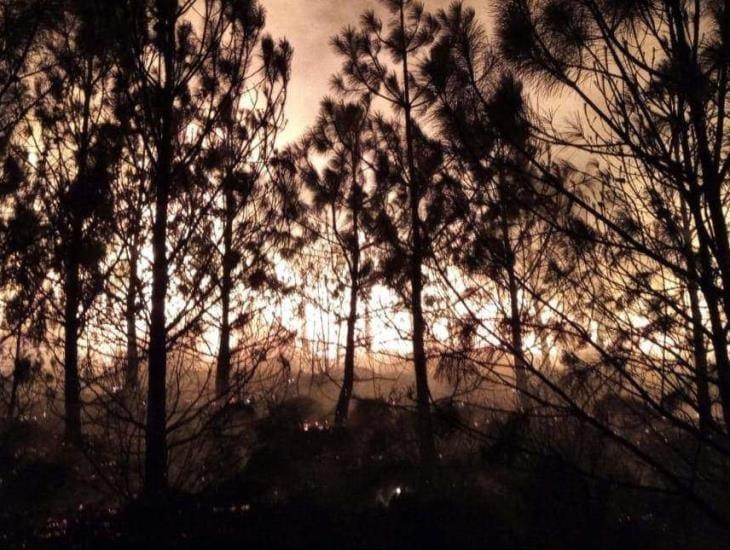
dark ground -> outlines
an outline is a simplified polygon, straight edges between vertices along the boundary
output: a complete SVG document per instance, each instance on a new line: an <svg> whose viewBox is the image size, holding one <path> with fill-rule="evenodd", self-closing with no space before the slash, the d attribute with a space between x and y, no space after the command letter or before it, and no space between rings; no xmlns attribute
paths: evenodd
<svg viewBox="0 0 730 550"><path fill-rule="evenodd" d="M97 549L340 548L486 548L495 550L525 548L596 548L729 549L728 533L698 512L686 499L666 493L632 489L624 483L638 477L640 472L628 462L622 464L594 439L580 440L581 431L552 432L541 437L552 442L539 454L524 454L516 450L537 436L532 428L516 421L495 422L490 442L471 447L461 435L438 424L442 449L461 449L443 457L433 485L424 491L409 435L412 431L408 413L394 412L379 402L361 402L347 430L336 430L326 427L303 429L308 420L297 403L255 422L256 441L249 444L252 453L239 470L221 469L216 482L193 494L174 494L155 502L100 493L101 482L82 455L55 442L52 434L24 423L0 430L0 549ZM587 456L595 467L596 477L577 473L576 466L585 465Z"/></svg>
<svg viewBox="0 0 730 550"><path fill-rule="evenodd" d="M653 532L653 526L640 524L616 526L595 532L563 525L550 527L530 525L519 531L501 522L502 512L485 503L464 501L436 500L421 502L404 499L386 508L336 509L302 503L269 506L216 508L199 501L171 504L163 511L142 507L133 507L115 516L80 517L69 524L64 535L46 539L37 538L15 543L19 547L46 549L64 548L97 549L158 548L162 549L271 548L487 548L493 549L530 548L686 548L685 541L678 539L672 542L664 534ZM700 547L721 548L706 540Z"/></svg>

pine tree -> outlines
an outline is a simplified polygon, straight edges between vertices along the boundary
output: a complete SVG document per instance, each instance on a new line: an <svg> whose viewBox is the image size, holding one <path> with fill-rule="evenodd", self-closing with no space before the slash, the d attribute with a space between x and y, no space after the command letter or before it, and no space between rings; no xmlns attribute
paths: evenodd
<svg viewBox="0 0 730 550"><path fill-rule="evenodd" d="M200 168L216 181L216 200L210 221L219 221L222 228L221 240L215 245L219 252L213 277L217 282L221 308L219 346L216 361L216 394L219 399L227 399L231 390L231 372L236 350L231 348L232 332L244 328L255 306L239 295L243 288L259 294L266 288L276 290L281 286L274 271L277 250L288 238L285 216L280 210L281 198L278 187L269 179L267 172L276 148L277 138L285 123L284 114L292 52L287 41L276 42L268 35L263 35L265 21L263 9L252 3L247 17L248 27L240 31L242 42L242 73L246 78L241 84L241 93L222 104L219 118L211 133ZM211 235L220 234L211 226Z"/></svg>
<svg viewBox="0 0 730 550"><path fill-rule="evenodd" d="M244 91L249 78L251 36L259 31L261 15L257 2L246 0L206 0L196 2L128 0L119 10L120 25L130 31L123 41L117 87L127 95L126 103L132 127L148 152L151 169L150 183L153 217L151 233L152 269L148 370L145 470L145 494L156 497L167 489L167 355L172 343L201 328L201 322L216 288L208 276L214 253L207 235L201 234L200 227L213 208L211 184L196 162L204 156L206 142L226 111ZM172 288L190 305L169 319L168 297Z"/></svg>
<svg viewBox="0 0 730 550"><path fill-rule="evenodd" d="M110 94L113 60L111 44L113 33L108 12L94 2L79 0L70 3L45 40L44 53L52 67L45 76L47 92L38 99L34 113L39 125L39 133L34 145L39 159L35 175L39 201L43 206L51 256L50 264L59 277L62 299L64 395L66 438L75 444L81 444L81 383L79 369L79 340L83 331L86 316L104 285L103 261L106 255L106 243L113 223L112 186L115 165L119 158L119 134L110 111Z"/></svg>
<svg viewBox="0 0 730 550"><path fill-rule="evenodd" d="M408 264L407 268L410 291L408 306L412 319L413 360L416 379L417 419L419 448L424 476L428 479L432 478L437 459L430 410L430 396L425 341L426 327L423 310L424 273L422 268L429 248L424 233L425 222L421 218L422 202L432 182L427 179L431 174L419 171L417 157L424 159L425 151L416 148L424 143L415 121L415 115L424 102L416 77L418 58L433 41L437 31L436 21L426 13L422 4L413 0L382 0L381 4L389 16L386 24L371 10L362 15L360 29L347 28L333 40L333 46L344 59L342 74L333 80L335 88L345 93L368 93L391 106L400 118L400 124L390 128L380 125L384 139L392 139L402 149L401 182L404 186L400 198L408 208L407 225L410 237L407 249ZM403 134L396 135L392 132L396 128ZM393 60L392 66L387 56Z"/></svg>
<svg viewBox="0 0 730 550"><path fill-rule="evenodd" d="M370 111L370 99L366 96L358 102L345 102L327 98L322 101L317 122L304 138L304 147L311 155L320 155L326 164L321 172L316 169L309 158L301 175L312 197L311 201L316 215L330 231L313 230L322 238L328 240L345 264L346 282L342 284L349 289L343 379L335 411L335 424L342 427L346 422L354 385L356 353L356 326L359 319L358 302L361 297L366 296L373 280L373 263L367 252L372 246L364 229L373 224L369 218L373 210L370 205L373 182L368 180L369 164L374 144ZM319 227L316 221L311 225Z"/></svg>

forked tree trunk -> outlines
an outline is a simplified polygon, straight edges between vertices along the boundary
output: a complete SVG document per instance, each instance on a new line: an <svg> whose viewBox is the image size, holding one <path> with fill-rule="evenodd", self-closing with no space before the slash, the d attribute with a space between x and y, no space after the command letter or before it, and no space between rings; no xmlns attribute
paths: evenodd
<svg viewBox="0 0 730 550"><path fill-rule="evenodd" d="M700 288L706 300L712 332L712 341L716 358L718 386L726 430L730 430L730 358L728 354L725 324L730 318L730 241L722 192L723 183L721 159L716 152L717 146L710 137L711 133L703 100L701 87L688 88L686 97L690 122L696 139L696 151L701 174L701 182L694 181L686 199L696 228L699 245ZM668 20L674 31L672 38L678 54L678 60L683 63L688 74L701 74L702 70L698 64L695 47L689 43L685 34L685 14L679 2L669 3ZM722 24L727 28L730 23L730 10L725 8L722 13ZM721 286L718 293L713 266L713 254L717 264ZM705 226L705 217L708 218L709 228ZM701 196L705 198L703 206Z"/></svg>
<svg viewBox="0 0 730 550"><path fill-rule="evenodd" d="M721 315L722 301L715 284L712 258L709 250L711 241L703 224L702 208L696 193L689 193L687 199L692 220L698 233L698 261L699 287L705 300L711 331L710 331L717 368L717 382L726 430L730 428L730 358L728 354L725 326Z"/></svg>

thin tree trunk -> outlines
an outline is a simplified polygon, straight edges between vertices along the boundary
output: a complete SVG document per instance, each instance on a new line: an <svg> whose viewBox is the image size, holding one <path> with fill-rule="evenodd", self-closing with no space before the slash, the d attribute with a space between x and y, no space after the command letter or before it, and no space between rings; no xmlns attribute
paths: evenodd
<svg viewBox="0 0 730 550"><path fill-rule="evenodd" d="M692 319L691 335L690 340L692 348L695 373L695 380L700 430L704 432L710 431L714 425L709 387L707 353L705 342L703 317L700 307L698 285L692 277L697 273L696 261L692 247L692 238L690 230L690 221L685 202L682 200L681 205L685 246L685 257L688 271L691 275L687 282L687 286L690 302L690 308Z"/></svg>
<svg viewBox="0 0 730 550"><path fill-rule="evenodd" d="M695 379L700 430L704 432L710 431L714 425L711 400L709 389L707 354L704 338L703 318L699 304L698 287L692 280L688 286L692 318L692 334L691 338L695 371Z"/></svg>
<svg viewBox="0 0 730 550"><path fill-rule="evenodd" d="M730 430L730 359L728 355L725 325L730 319L730 240L725 216L719 158L710 143L706 112L699 88L695 86L687 95L691 125L696 139L696 149L702 176L702 183L692 185L688 194L688 203L696 226L700 249L699 257L701 268L700 286L707 302L712 332L712 338L718 373L718 385L726 430ZM684 19L685 15L681 3L675 1L669 5L668 13L675 30L673 39L689 74L701 74L696 50L691 47L685 35ZM722 284L719 293L716 289L711 251L714 251ZM703 196L711 227L705 228L703 214L704 208L700 203ZM724 9L722 16L725 29L730 22L730 10ZM720 312L721 307L724 314L724 323ZM724 102L724 96L718 100Z"/></svg>
<svg viewBox="0 0 730 550"><path fill-rule="evenodd" d="M80 380L78 366L78 350L80 290L80 269L77 251L77 247L81 240L81 229L79 223L74 220L72 231L72 242L68 243L67 264L65 268L64 291L65 300L64 309L64 389L65 437L67 441L76 445L82 443L81 419Z"/></svg>
<svg viewBox="0 0 730 550"><path fill-rule="evenodd" d="M78 446L82 443L80 381L78 365L78 343L80 327L79 310L81 303L81 291L80 276L81 262L79 250L83 243L83 220L79 218L79 213L72 208L70 215L70 241L66 242L64 288L64 396L65 418L65 439ZM81 141L77 158L78 172L74 185L77 185L84 180L87 171L91 116L90 112L93 89L93 60L86 59L85 79L83 87L84 97L81 131Z"/></svg>
<svg viewBox="0 0 730 550"><path fill-rule="evenodd" d="M728 355L724 333L724 327L717 304L714 290L709 290L710 285L705 285L703 292L706 298L711 327L712 338L718 372L718 386L726 430L730 428L730 359Z"/></svg>
<svg viewBox="0 0 730 550"><path fill-rule="evenodd" d="M428 382L427 361L424 342L425 324L422 308L422 277L420 260L413 261L411 277L412 293L411 305L413 329L413 341L414 363L416 379L416 389L418 424L419 445L422 467L428 480L433 477L436 464L436 454L430 405L430 391Z"/></svg>
<svg viewBox="0 0 730 550"><path fill-rule="evenodd" d="M511 341L511 351L515 376L515 385L518 395L518 405L521 410L525 410L529 405L529 394L528 365L524 355L522 334L523 330L520 313L519 288L515 267L516 263L515 253L510 238L510 230L506 214L502 213L499 219L502 233L502 244L505 257L503 261L507 274L510 305L510 316L509 320ZM508 200L503 189L504 181L500 181L499 198L503 203ZM502 173L499 178L505 178Z"/></svg>
<svg viewBox="0 0 730 550"><path fill-rule="evenodd" d="M22 335L22 325L19 324L17 330L15 351L13 376L9 406L8 413L8 419L12 420L14 418L17 401L17 393L21 375L20 370L21 366L20 362L21 358L20 352Z"/></svg>
<svg viewBox="0 0 730 550"><path fill-rule="evenodd" d="M232 189L225 188L225 211L223 265L223 270L221 282L221 326L219 347L216 370L216 397L221 398L226 396L230 389L231 354L230 345L230 306L232 287L232 271L234 267L234 262L232 246L233 234L233 224L235 213L235 200Z"/></svg>
<svg viewBox="0 0 730 550"><path fill-rule="evenodd" d="M358 300L360 269L359 220L361 192L358 181L359 163L359 142L353 152L351 161L352 167L352 187L350 201L352 206L353 230L353 239L350 249L344 252L351 255L350 278L350 300L347 324L346 344L343 381L335 411L335 425L341 427L346 423L349 411L349 406L354 386L355 358L355 341L356 325L358 317Z"/></svg>
<svg viewBox="0 0 730 550"><path fill-rule="evenodd" d="M343 426L347 420L350 402L353 391L354 381L355 357L355 336L357 316L358 292L357 275L354 275L350 291L350 301L348 318L347 323L346 348L345 352L343 381L335 411L335 425L339 427Z"/></svg>
<svg viewBox="0 0 730 550"><path fill-rule="evenodd" d="M512 257L508 258L507 265L510 306L510 320L511 342L516 389L518 393L518 399L519 407L524 411L529 405L530 392L529 387L528 366L524 355L518 286L514 263L513 251L507 247L508 252ZM506 235L505 236L506 245L509 246Z"/></svg>
<svg viewBox="0 0 730 550"><path fill-rule="evenodd" d="M428 379L427 359L425 351L425 324L422 306L423 276L422 270L423 256L423 248L419 210L421 192L415 165L411 106L410 101L410 85L408 69L408 54L405 42L405 14L403 5L400 6L400 21L403 32L403 51L404 111L409 182L409 190L411 237L410 280L411 286L412 343L413 347L416 388L418 440L422 471L425 481L430 484L433 480L437 460L430 407L430 393Z"/></svg>
<svg viewBox="0 0 730 550"><path fill-rule="evenodd" d="M149 355L149 374L147 408L145 479L145 492L151 496L165 492L167 485L166 404L166 314L165 310L168 281L168 264L166 246L169 171L165 170L165 155L161 155L159 166L160 172L156 177L156 192L155 221L153 229L153 272L151 317Z"/></svg>
<svg viewBox="0 0 730 550"><path fill-rule="evenodd" d="M127 348L127 360L125 372L125 390L132 390L138 387L139 379L139 360L136 324L137 298L138 281L137 274L139 250L136 241L131 245L130 254L129 277L125 308Z"/></svg>
<svg viewBox="0 0 730 550"><path fill-rule="evenodd" d="M721 186L717 172L716 166L712 160L712 155L707 144L706 135L699 135L699 155L701 163L703 176L702 189L705 195L706 208L709 213L710 225L709 231L714 237L713 241L716 259L723 288L722 299L723 308L726 320L730 320L730 244L726 219L726 215ZM700 107L696 107L692 110L696 121L695 125L699 128L698 132L706 129L704 114L695 112Z"/></svg>

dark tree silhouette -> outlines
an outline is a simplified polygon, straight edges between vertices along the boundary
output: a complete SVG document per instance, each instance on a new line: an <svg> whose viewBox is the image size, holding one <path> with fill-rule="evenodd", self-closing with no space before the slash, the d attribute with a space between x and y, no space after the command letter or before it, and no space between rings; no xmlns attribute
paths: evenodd
<svg viewBox="0 0 730 550"><path fill-rule="evenodd" d="M125 131L125 144L121 167L117 175L115 199L116 211L116 221L115 226L121 249L124 250L126 262L119 262L122 295L117 299L123 303L123 315L125 322L125 335L124 388L128 394L139 387L141 358L140 347L140 339L137 326L140 312L143 308L143 287L140 275L143 262L141 257L144 243L148 242L149 232L149 221L145 213L144 206L149 203L149 170L147 153L135 138L134 132ZM118 114L119 120L123 120L122 112Z"/></svg>
<svg viewBox="0 0 730 550"><path fill-rule="evenodd" d="M149 155L151 170L151 193L154 198L154 221L152 225L152 274L148 366L149 370L147 407L145 492L151 495L161 494L166 488L167 454L166 395L167 355L170 344L183 334L186 328L198 325L205 307L171 336L170 330L185 319L185 311L168 321L167 310L171 266L176 265L181 274L193 267L195 273L185 275L176 290L195 293L204 281L208 261L205 255L197 254L192 265L186 265L186 251L203 243L198 237L192 238L199 223L211 209L213 195L205 192L210 184L196 174L195 161L201 158L206 140L226 109L230 110L243 92L250 76L247 72L254 36L260 31L261 12L254 1L205 0L199 4L172 0L159 0L155 2L132 1L124 5L121 16L129 31L121 64L119 88L127 91L131 117ZM213 290L208 284L205 291L192 301L199 305ZM191 202L192 190L204 194ZM194 204L204 196L203 205Z"/></svg>
<svg viewBox="0 0 730 550"><path fill-rule="evenodd" d="M46 243L51 249L50 265L59 276L63 299L60 315L64 333L63 345L64 395L66 437L76 444L81 443L81 383L79 369L79 339L84 327L85 316L103 287L105 275L102 264L106 254L105 244L112 224L111 186L114 175L113 168L119 157L119 135L109 112L111 72L113 65L110 44L113 34L110 15L104 8L79 0L68 5L44 42L44 54L53 67L46 75L48 92L38 99L34 113L38 122L40 133L35 143L38 159L35 177L39 197L47 217L45 225L49 233Z"/></svg>
<svg viewBox="0 0 730 550"><path fill-rule="evenodd" d="M340 427L346 423L355 380L356 328L359 317L358 298L367 295L373 280L373 262L366 254L372 245L363 229L373 224L369 218L373 211L371 207L372 181L367 181L374 144L370 111L370 98L366 96L358 102L348 103L327 98L322 102L317 122L304 138L303 148L321 156L326 163L322 173L318 172L310 160L301 172L307 189L312 193L312 203L316 213L331 231L334 247L345 261L347 275L347 286L349 290L343 380L335 410L335 424ZM321 234L314 222L314 232Z"/></svg>
<svg viewBox="0 0 730 550"><path fill-rule="evenodd" d="M31 383L33 362L26 348L29 343L39 345L45 334L47 313L46 308L47 304L42 287L46 281L45 273L46 261L43 221L33 208L34 195L27 185L23 193L15 193L12 214L3 227L0 251L4 260L0 269L0 286L4 294L4 328L8 335L1 340L14 339L13 366L10 383L10 393L8 397L7 417L12 420L22 407L19 401L19 391L22 385Z"/></svg>
<svg viewBox="0 0 730 550"><path fill-rule="evenodd" d="M691 281L699 287L708 306L709 332L716 358L719 391L726 423L728 419L728 374L727 339L723 326L729 312L727 296L728 234L723 209L726 202L723 187L727 167L725 146L726 66L721 54L727 47L727 8L710 3L656 2L615 3L588 1L573 2L526 2L521 0L505 4L499 11L498 23L501 48L509 62L521 73L549 85L570 89L587 110L566 136L548 127L545 138L601 157L611 169L616 180L633 183L642 179L650 184L633 202L644 204L665 233L657 238L644 234L645 222L630 215L631 223L600 211L554 180L554 187L569 195L588 214L604 224L612 236L681 280ZM665 240L678 232L679 204L686 204L691 231L697 243L680 245L680 256L663 254L663 246L676 247ZM702 360L699 356L698 378L703 378ZM687 253L690 260L697 272L688 271ZM699 39L707 31L707 40Z"/></svg>
<svg viewBox="0 0 730 550"><path fill-rule="evenodd" d="M387 25L373 12L367 12L362 16L360 31L349 27L332 40L335 49L344 59L342 74L333 80L334 87L345 93L366 93L386 102L402 117L401 135L394 133L395 127L382 124L383 138L391 140L390 147L403 145L399 178L404 187L398 199L408 206L409 217L401 221L407 223L410 242L408 244L408 282L410 286L409 308L412 318L413 357L416 380L419 448L425 475L431 477L437 459L430 410L430 398L425 340L426 327L423 313L424 259L429 245L424 238L424 221L420 218L423 198L432 182L424 179L432 174L418 172L416 156L428 154L417 149L420 132L416 127L414 116L423 103L422 93L416 79L418 58L433 41L437 30L436 22L425 12L422 3L411 0L383 0L382 4L388 15ZM391 56L394 66L387 58Z"/></svg>
<svg viewBox="0 0 730 550"><path fill-rule="evenodd" d="M205 168L214 174L219 186L220 206L214 211L223 228L221 241L218 245L220 260L219 271L214 276L218 281L221 308L219 346L216 362L216 393L219 398L226 398L230 392L232 360L235 356L230 343L232 330L240 329L250 311L231 318L237 308L234 292L240 285L259 290L262 286L278 287L277 277L273 271L276 248L286 240L287 230L283 214L278 209L277 189L265 178L278 136L284 125L284 114L291 59L291 49L284 40L277 45L269 35L262 36L265 20L263 11L257 5L251 5L252 12L247 18L248 27L239 30L243 51L241 62L242 86L240 96L230 98L223 106L206 151Z"/></svg>
<svg viewBox="0 0 730 550"><path fill-rule="evenodd" d="M0 48L0 149L3 159L11 152L8 148L11 143L15 129L30 111L40 94L32 94L30 88L37 70L44 70L49 62L38 50L40 39L47 30L50 23L58 14L58 3L33 0L3 0L0 4L0 23L3 39ZM3 186L2 195L11 190ZM12 176L11 172L2 177Z"/></svg>
<svg viewBox="0 0 730 550"><path fill-rule="evenodd" d="M20 145L16 131L43 93L41 86L37 88L41 93L32 93L31 87L35 70L44 68L47 60L38 55L39 43L57 9L55 3L30 0L4 0L0 5L0 27L3 39L0 47L0 206L12 215L0 217L0 239L3 243L1 268L3 272L2 286L9 295L5 310L8 333L16 339L9 412L11 418L14 414L20 375L19 367L24 364L21 352L24 327L33 320L40 301L39 287L43 280L43 252L40 247L41 221L35 211L28 185L27 148Z"/></svg>
<svg viewBox="0 0 730 550"><path fill-rule="evenodd" d="M527 323L535 335L541 331L538 312L543 308L521 289L528 279L544 299L548 294L546 271L550 254L554 252L555 232L543 220L553 218L557 215L549 195L540 186L529 163L540 153L532 141L532 130L521 84L501 66L473 9L456 2L436 15L443 32L422 69L428 77L427 90L445 148L449 151L469 202L459 224L454 224L450 233L450 256L463 270L464 278L485 275L498 286L487 291L499 297L500 289L507 293L505 312L507 335L492 334L504 343L514 368L516 388L522 409L530 404L529 371L534 367L524 344Z"/></svg>

